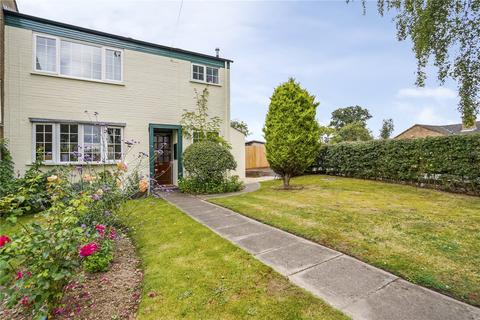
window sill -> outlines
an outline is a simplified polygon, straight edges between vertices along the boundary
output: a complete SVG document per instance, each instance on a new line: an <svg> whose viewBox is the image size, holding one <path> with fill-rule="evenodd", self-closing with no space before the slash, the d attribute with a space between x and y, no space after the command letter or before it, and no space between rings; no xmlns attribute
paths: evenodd
<svg viewBox="0 0 480 320"><path fill-rule="evenodd" d="M34 75L45 76L58 78L74 80L90 82L105 84L121 86L125 86L124 82L111 81L105 80L101 80L89 79L77 77L68 76L51 73L44 72L32 71L31 74Z"/></svg>
<svg viewBox="0 0 480 320"><path fill-rule="evenodd" d="M83 162L44 162L40 165L45 166L87 166L91 165L96 166L106 165L111 166L121 162L119 159L118 161L98 162L91 162L87 163ZM26 164L28 165L26 166L31 166L35 163L31 162Z"/></svg>
<svg viewBox="0 0 480 320"><path fill-rule="evenodd" d="M219 87L223 86L221 84L217 84L203 81L191 79L190 82L195 83L207 85L210 85Z"/></svg>

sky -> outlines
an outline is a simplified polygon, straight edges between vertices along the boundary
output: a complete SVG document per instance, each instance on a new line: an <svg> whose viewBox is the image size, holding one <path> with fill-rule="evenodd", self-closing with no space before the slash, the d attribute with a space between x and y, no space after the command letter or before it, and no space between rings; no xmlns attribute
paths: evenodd
<svg viewBox="0 0 480 320"><path fill-rule="evenodd" d="M436 79L435 69L431 67L427 70L428 79L424 88L415 87L416 62L410 40L398 42L392 15L382 17L377 14L375 2L368 2L364 16L360 0L347 4L344 0L332 1L208 1L182 1L102 0L17 0L20 12L67 23L155 43L213 55L215 47L220 47L220 56L234 60L231 70L231 118L245 121L253 133L247 139L263 140L262 129L270 98L275 87L293 77L314 96L320 104L317 110L318 121L323 125L328 125L332 110L353 105L359 105L368 109L373 116L367 123L374 136L378 136L383 118L393 118L396 135L416 123L429 124L448 124L461 122L460 115L457 110L458 97L455 83L450 81L441 86Z"/></svg>

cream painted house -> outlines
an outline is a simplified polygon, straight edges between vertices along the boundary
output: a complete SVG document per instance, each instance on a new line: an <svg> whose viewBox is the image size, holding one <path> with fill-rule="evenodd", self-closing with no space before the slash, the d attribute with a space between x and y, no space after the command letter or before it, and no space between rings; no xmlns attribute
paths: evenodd
<svg viewBox="0 0 480 320"><path fill-rule="evenodd" d="M4 111L4 135L8 140L17 171L24 172L38 156L48 165L83 165L85 161L98 164L113 163L120 161L133 162L140 153L148 154L150 161L143 170L144 174L156 179L161 184L176 184L183 173L182 152L191 142L186 139L179 124L184 109L195 110L195 89L200 92L207 86L210 93L208 105L211 116L219 116L222 120L222 127L219 134L232 144L232 152L238 164L237 173L243 180L245 173L244 135L230 127L230 70L231 60L159 45L92 30L5 10L4 52L5 56ZM129 146L131 140L138 141L133 146Z"/></svg>

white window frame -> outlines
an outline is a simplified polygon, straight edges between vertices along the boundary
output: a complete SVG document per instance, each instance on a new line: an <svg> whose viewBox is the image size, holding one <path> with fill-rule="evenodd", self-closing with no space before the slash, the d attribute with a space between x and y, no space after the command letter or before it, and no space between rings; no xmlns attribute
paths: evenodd
<svg viewBox="0 0 480 320"><path fill-rule="evenodd" d="M100 125L101 142L100 143L101 161L83 161L84 151L84 125L98 125L91 123L61 122L56 123L48 122L34 122L32 125L32 162L36 162L36 125L52 125L52 160L41 161L47 165L77 165L92 164L96 165L105 164L115 164L124 160L125 153L124 138L124 127L112 125ZM60 124L78 125L78 145L79 151L82 155L81 160L77 161L60 161ZM120 129L121 143L121 158L117 160L108 160L108 134L107 129L109 128Z"/></svg>
<svg viewBox="0 0 480 320"><path fill-rule="evenodd" d="M32 67L33 73L41 74L52 75L64 78L83 80L96 82L113 83L123 83L124 79L124 50L119 48L104 46L92 43L61 37L53 36L48 34L38 33L33 33L33 48ZM93 78L65 75L61 73L61 67L60 63L61 59L61 41L66 41L79 44L101 48L101 79L93 79ZM37 70L36 63L37 46L36 45L38 37L42 37L55 40L56 46L56 71L54 72L43 70ZM111 80L106 78L106 51L107 49L121 52L120 73L120 80Z"/></svg>
<svg viewBox="0 0 480 320"><path fill-rule="evenodd" d="M191 63L191 70L190 68L191 76L191 81L205 84L217 86L221 86L220 68L219 67L215 67L202 64L195 63ZM209 68L213 68L218 70L218 83L211 82L207 82L207 67ZM201 80L195 79L193 76L193 70L194 66L203 67L203 81Z"/></svg>

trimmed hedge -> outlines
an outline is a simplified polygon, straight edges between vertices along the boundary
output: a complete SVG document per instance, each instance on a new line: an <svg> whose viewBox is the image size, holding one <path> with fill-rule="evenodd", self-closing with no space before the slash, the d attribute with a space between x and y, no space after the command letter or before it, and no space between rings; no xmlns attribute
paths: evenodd
<svg viewBox="0 0 480 320"><path fill-rule="evenodd" d="M344 143L322 146L318 155L316 163L312 166L311 171L318 173L411 184L424 187L430 187L448 191L476 194L480 194L480 134L432 137L402 140L379 140L366 142Z"/></svg>

